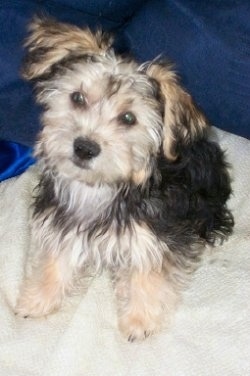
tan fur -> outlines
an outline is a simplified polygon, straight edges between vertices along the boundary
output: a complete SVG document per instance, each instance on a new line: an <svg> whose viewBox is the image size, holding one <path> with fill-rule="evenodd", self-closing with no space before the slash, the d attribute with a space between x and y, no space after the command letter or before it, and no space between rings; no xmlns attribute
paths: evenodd
<svg viewBox="0 0 250 376"><path fill-rule="evenodd" d="M131 179L135 184L136 185L143 185L146 180L148 177L148 171L145 169L141 169L141 170L134 172L133 173Z"/></svg>
<svg viewBox="0 0 250 376"><path fill-rule="evenodd" d="M175 128L178 127L178 133L180 133L183 140L187 142L197 137L198 134L204 130L207 125L207 121L202 113L198 110L193 101L191 96L182 89L178 82L176 75L170 66L168 67L153 63L147 68L147 74L159 82L164 99L165 107L164 130L163 128L164 136L163 147L166 157L171 160L174 160L178 157L175 149L176 140L175 139ZM184 117L189 125L189 129L185 128L182 123Z"/></svg>

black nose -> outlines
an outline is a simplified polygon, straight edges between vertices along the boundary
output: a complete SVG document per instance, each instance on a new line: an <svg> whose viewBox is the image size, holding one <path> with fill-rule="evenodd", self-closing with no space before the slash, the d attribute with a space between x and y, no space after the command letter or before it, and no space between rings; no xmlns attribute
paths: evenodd
<svg viewBox="0 0 250 376"><path fill-rule="evenodd" d="M79 137L74 140L74 146L73 144L74 150L74 152L76 156L83 160L87 160L91 159L95 157L99 154L101 150L99 145L95 142L87 138Z"/></svg>

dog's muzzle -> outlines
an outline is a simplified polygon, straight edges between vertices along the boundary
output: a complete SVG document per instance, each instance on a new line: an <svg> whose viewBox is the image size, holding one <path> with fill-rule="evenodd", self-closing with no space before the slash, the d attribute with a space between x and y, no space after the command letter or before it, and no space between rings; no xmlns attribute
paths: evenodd
<svg viewBox="0 0 250 376"><path fill-rule="evenodd" d="M79 137L74 140L73 148L74 150L74 155L78 158L83 161L85 160L89 160L98 156L101 150L100 146L95 142L87 138Z"/></svg>

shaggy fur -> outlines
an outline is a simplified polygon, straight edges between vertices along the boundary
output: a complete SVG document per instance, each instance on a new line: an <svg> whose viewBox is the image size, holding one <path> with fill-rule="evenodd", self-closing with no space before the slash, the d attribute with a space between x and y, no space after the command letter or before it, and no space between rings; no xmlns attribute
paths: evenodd
<svg viewBox="0 0 250 376"><path fill-rule="evenodd" d="M232 232L233 217L225 205L231 193L229 174L223 153L218 145L208 140L207 135L209 127L204 116L193 102L191 97L181 87L175 74L169 65L158 61L140 65L133 60L116 55L112 48L112 38L101 32L93 33L89 30L59 23L52 20L35 18L30 27L31 33L26 43L28 52L23 69L23 76L34 83L38 102L43 106L42 127L35 150L41 173L40 182L37 188L31 225L33 254L31 268L22 286L16 309L18 314L24 316L43 316L59 308L65 295L71 291L76 279L93 271L98 272L105 268L109 270L113 281L118 307L118 325L129 341L142 339L160 329L166 316L170 317L179 299L179 292L188 275L194 271L199 261L206 243L214 245L217 239L222 240Z"/></svg>

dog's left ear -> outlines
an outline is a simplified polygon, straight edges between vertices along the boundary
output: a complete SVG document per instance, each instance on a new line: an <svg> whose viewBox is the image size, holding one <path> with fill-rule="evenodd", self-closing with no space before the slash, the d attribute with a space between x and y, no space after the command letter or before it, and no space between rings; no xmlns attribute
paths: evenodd
<svg viewBox="0 0 250 376"><path fill-rule="evenodd" d="M163 140L163 152L168 159L173 161L177 159L178 155L178 149L183 144L187 145L203 135L208 123L205 117L194 103L191 96L183 90L179 83L176 75L169 64L153 63L147 67L146 73L152 78L157 81L160 87L160 91L164 101L164 117Z"/></svg>

